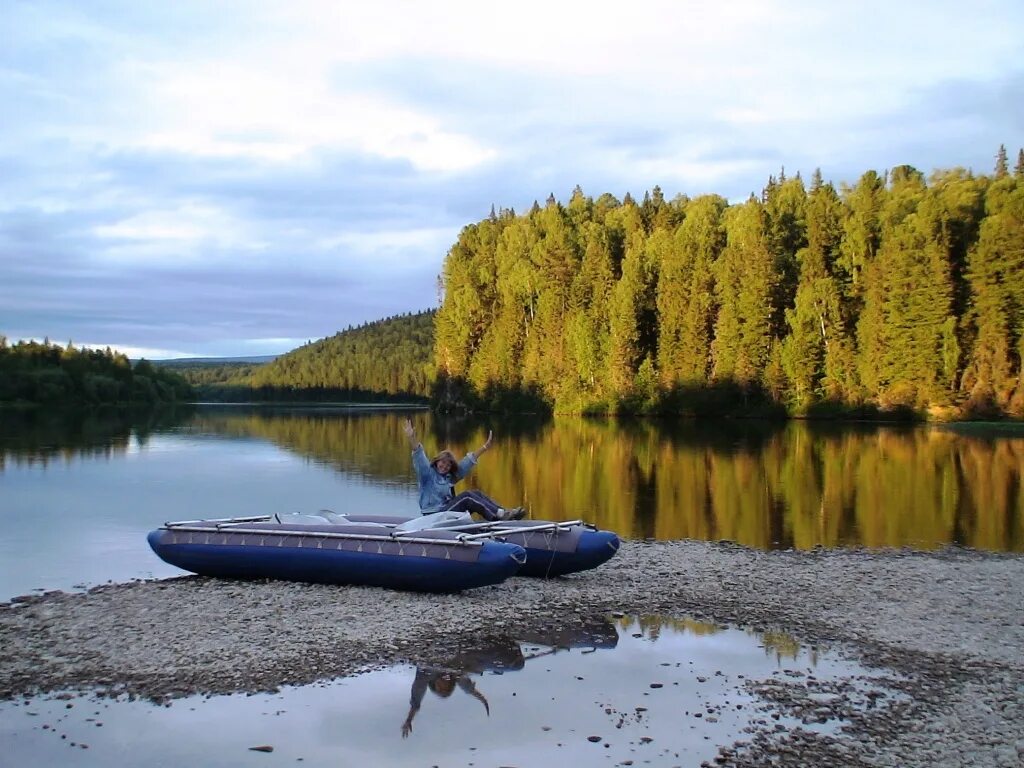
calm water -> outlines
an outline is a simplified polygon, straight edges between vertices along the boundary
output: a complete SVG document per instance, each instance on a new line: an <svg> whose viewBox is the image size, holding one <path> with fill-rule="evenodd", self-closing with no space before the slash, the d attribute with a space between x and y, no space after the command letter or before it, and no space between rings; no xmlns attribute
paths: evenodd
<svg viewBox="0 0 1024 768"><path fill-rule="evenodd" d="M167 708L140 701L46 698L0 704L0 739L10 765L150 766L258 766L290 764L352 766L620 765L631 759L635 765L695 766L714 757L719 746L749 738L749 727L758 719L789 729L799 723L786 715L773 719L745 687L745 681L776 678L823 683L842 677L854 679L845 697L857 699L861 668L836 657L802 648L785 635L762 636L694 621L623 617L579 632L516 639L454 657L442 668L397 667L351 678L264 695L179 698ZM838 721L800 727L830 731L842 726ZM255 746L273 747L273 755L250 750Z"/></svg>
<svg viewBox="0 0 1024 768"><path fill-rule="evenodd" d="M400 421L411 414L429 453L446 446L460 452L480 446L488 428L495 431L495 448L483 458L471 481L504 503L526 505L536 519L586 519L630 538L728 539L758 548L867 545L933 547L951 542L985 549L1024 551L1024 437L986 429L719 422L677 422L562 419L551 421L438 419L424 411L320 408L282 409L213 406L141 417L23 416L0 412L0 601L32 590L73 588L106 582L180 574L157 559L145 545L145 533L167 520L319 510L394 512L416 510L415 485Z"/></svg>

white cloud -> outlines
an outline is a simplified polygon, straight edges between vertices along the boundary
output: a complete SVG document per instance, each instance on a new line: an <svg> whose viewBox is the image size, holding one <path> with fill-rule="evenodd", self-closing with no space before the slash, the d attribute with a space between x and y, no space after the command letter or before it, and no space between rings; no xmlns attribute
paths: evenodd
<svg viewBox="0 0 1024 768"><path fill-rule="evenodd" d="M204 157L236 157L276 163L310 160L307 155L321 149L354 150L385 158L405 160L421 171L456 172L468 170L496 156L496 151L463 134L445 127L439 118L423 111L397 105L378 95L343 91L331 85L330 61L306 60L289 65L273 54L260 64L225 62L214 58L199 62L153 64L146 68L148 116L139 136L130 142L145 149L167 150Z"/></svg>
<svg viewBox="0 0 1024 768"><path fill-rule="evenodd" d="M1014 152L1020 135L1013 90L999 91L1022 73L1024 6L1014 0L824 3L794 0L656 0L633 6L597 4L589 0L521 0L512 7L466 0L354 2L327 0L82 4L66 0L8 4L0 56L0 203L4 306L20 334L120 339L159 356L232 353L252 343L259 349L306 341L292 337L372 320L429 302L440 263L460 228L495 205L519 209L553 190L564 197L578 182L589 194L634 192L660 184L665 193L746 195L782 165L791 170L853 173L906 161L925 169L962 164L986 171L1001 141Z"/></svg>
<svg viewBox="0 0 1024 768"><path fill-rule="evenodd" d="M240 251L261 250L263 244L247 224L224 211L211 206L197 203L185 203L172 210L145 210L114 223L95 226L92 231L101 242L97 255L106 260L122 262L144 262L153 264L165 261L178 264L192 260L209 260L210 250L229 253L232 257Z"/></svg>
<svg viewBox="0 0 1024 768"><path fill-rule="evenodd" d="M390 263L405 264L416 260L410 257L414 254L432 253L435 260L446 251L457 236L457 229L446 227L436 227L405 230L381 230L347 231L320 238L316 243L317 248L327 251L341 251L360 258L384 259Z"/></svg>

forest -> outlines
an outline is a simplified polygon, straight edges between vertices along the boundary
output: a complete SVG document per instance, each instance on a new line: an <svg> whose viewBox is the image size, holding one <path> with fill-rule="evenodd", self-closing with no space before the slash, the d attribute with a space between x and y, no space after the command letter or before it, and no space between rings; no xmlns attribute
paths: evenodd
<svg viewBox="0 0 1024 768"><path fill-rule="evenodd" d="M502 208L462 230L443 262L440 309L388 317L306 344L263 365L235 363L164 369L143 361L132 366L124 355L27 342L0 345L0 401L83 402L164 401L190 396L217 401L431 401L440 410L868 417L993 418L1024 415L1024 149L1012 167L1002 146L989 176L956 167L926 175L909 165L863 173L853 185L828 183L817 170L807 184L799 174L771 176L760 194L734 204L716 194L666 199L657 185L637 202L628 192L621 201L607 192L594 199L577 186L564 206L552 196L523 214Z"/></svg>
<svg viewBox="0 0 1024 768"><path fill-rule="evenodd" d="M386 401L426 402L432 378L433 320L434 310L395 316L345 329L330 337L306 344L263 365L240 364L206 365L181 369L181 373L196 386L200 399L218 401L343 401L347 402Z"/></svg>
<svg viewBox="0 0 1024 768"><path fill-rule="evenodd" d="M1024 149L1011 170L1006 150L1000 147L991 176L957 168L925 175L909 165L863 175L852 185L833 186L816 170L807 185L800 175L770 177L762 192L734 205L715 194L666 200L658 186L641 198L587 197L578 186L565 206L552 197L521 215L504 208L463 229L443 264L443 302L435 317L435 397L442 408L502 410L545 409L568 413L621 412L829 415L927 415L938 418L1024 416Z"/></svg>
<svg viewBox="0 0 1024 768"><path fill-rule="evenodd" d="M21 341L10 346L5 337L0 336L0 404L92 405L113 404L151 404L186 401L194 396L193 388L181 377L171 371L162 370L144 359L132 364L126 356L109 348L98 350L75 348L70 341L65 347L48 342Z"/></svg>

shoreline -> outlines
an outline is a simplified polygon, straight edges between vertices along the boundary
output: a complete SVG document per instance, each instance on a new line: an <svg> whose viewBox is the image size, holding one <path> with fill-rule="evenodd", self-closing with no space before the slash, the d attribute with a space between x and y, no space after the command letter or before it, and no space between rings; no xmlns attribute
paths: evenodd
<svg viewBox="0 0 1024 768"><path fill-rule="evenodd" d="M83 593L52 592L0 604L0 700L71 690L163 700L193 694L219 694L273 690L402 663L441 664L455 652L493 638L569 627L611 615L665 615L760 631L784 631L805 646L834 651L871 669L867 694L839 686L825 690L813 681L749 681L749 688L778 711L848 723L830 735L797 729L779 733L766 724L742 747L722 746L719 765L1019 765L1024 758L1024 555L951 548L936 551L859 549L764 552L729 543L626 541L617 557L596 570L548 581L520 578L450 596L279 582L233 582L191 576L99 586Z"/></svg>

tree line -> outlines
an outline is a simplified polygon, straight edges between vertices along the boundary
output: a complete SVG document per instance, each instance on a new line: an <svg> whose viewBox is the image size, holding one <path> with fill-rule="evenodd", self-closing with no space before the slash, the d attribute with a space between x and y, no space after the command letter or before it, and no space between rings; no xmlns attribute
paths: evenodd
<svg viewBox="0 0 1024 768"><path fill-rule="evenodd" d="M186 380L143 360L133 366L124 355L28 342L0 346L0 402L147 402L195 397L214 400L432 400L439 408L516 411L836 415L913 414L978 417L1024 414L1024 149L1011 170L1006 150L1000 147L992 175L956 168L926 175L906 164L836 187L815 170L809 183L781 172L756 195L736 204L714 194L666 200L658 186L641 198L589 197L578 186L564 205L552 197L521 215L504 208L463 229L443 262L441 308L374 321L303 346L264 365L229 364L176 369Z"/></svg>
<svg viewBox="0 0 1024 768"><path fill-rule="evenodd" d="M715 194L666 200L657 186L638 203L627 193L622 202L607 193L594 200L577 187L565 206L552 197L521 215L503 208L464 228L445 259L442 277L443 301L435 320L435 397L445 408L546 408L564 412L654 412L925 413L974 416L1024 413L1024 149L1012 170L1001 146L992 175L978 175L961 168L935 171L930 177L905 164L882 174L868 170L853 185L836 187L815 171L808 185L799 175L770 177L762 192L734 205Z"/></svg>
<svg viewBox="0 0 1024 768"><path fill-rule="evenodd" d="M306 344L263 365L240 364L202 365L181 369L183 374L196 386L201 399L224 401L256 400L263 401L427 401L433 374L432 356L434 310L398 315L343 330L330 337Z"/></svg>
<svg viewBox="0 0 1024 768"><path fill-rule="evenodd" d="M144 359L133 364L124 354L109 349L99 350L74 347L70 340L65 347L48 342L22 341L9 345L5 337L0 336L0 404L92 405L107 404L164 403L189 400L194 394L190 385L181 377L171 371L160 369Z"/></svg>

